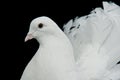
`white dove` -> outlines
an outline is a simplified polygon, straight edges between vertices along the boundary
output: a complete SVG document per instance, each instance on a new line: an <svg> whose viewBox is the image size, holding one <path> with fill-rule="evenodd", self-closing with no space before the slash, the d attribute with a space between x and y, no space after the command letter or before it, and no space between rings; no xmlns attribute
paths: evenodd
<svg viewBox="0 0 120 80"><path fill-rule="evenodd" d="M56 23L51 20L50 18L46 17L42 16L44 17L40 17L33 20L30 25L30 29L26 38L25 37L25 41L30 40L28 39L36 38L37 40L40 44L40 46L38 50L32 59L29 63L25 70L21 79L22 80L75 80L76 76L75 67L75 62L73 54L73 49L71 44L69 40L66 36L59 28Z"/></svg>
<svg viewBox="0 0 120 80"><path fill-rule="evenodd" d="M30 29L25 39L25 41L34 38L40 43L40 46L38 50L26 67L21 78L21 80L120 80L120 64L116 64L120 62L120 7L117 5L113 3L103 2L103 8L105 9L99 8L97 8L91 12L91 14L79 18L75 18L75 21L71 20L65 25L64 26L64 32L62 32L54 21L49 18L44 16L40 17L37 18L32 21L30 25Z"/></svg>

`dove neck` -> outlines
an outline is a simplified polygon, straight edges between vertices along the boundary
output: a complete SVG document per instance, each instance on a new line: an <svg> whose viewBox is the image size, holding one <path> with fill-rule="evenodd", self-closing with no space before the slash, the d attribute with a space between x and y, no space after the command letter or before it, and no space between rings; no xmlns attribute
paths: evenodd
<svg viewBox="0 0 120 80"><path fill-rule="evenodd" d="M40 45L44 45L44 46L48 44L51 45L55 43L63 42L67 42L67 43L70 42L68 38L66 36L62 31L57 32L57 29L56 32L53 34L48 34L50 33L46 34L46 37L45 35L41 35L35 39L37 39L37 40ZM69 44L70 44L71 43L69 43Z"/></svg>

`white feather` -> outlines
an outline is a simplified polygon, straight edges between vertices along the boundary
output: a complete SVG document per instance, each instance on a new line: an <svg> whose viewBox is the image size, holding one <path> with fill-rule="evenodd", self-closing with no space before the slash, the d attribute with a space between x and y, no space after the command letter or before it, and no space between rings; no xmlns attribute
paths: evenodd
<svg viewBox="0 0 120 80"><path fill-rule="evenodd" d="M120 64L118 65L117 66L117 62L120 61L120 7L117 5L113 3L103 2L103 8L105 9L99 8L97 8L91 12L91 14L79 18L74 21L72 20L65 25L64 26L64 31L65 33L69 38L70 39L74 49L74 54L76 62L78 66L80 75L79 80L104 80L102 79L109 80L120 80ZM72 28L74 25L74 28L70 29ZM71 26L70 28L70 24ZM108 74L109 72L109 76ZM107 77L106 75L107 73ZM116 68L113 68L114 67Z"/></svg>

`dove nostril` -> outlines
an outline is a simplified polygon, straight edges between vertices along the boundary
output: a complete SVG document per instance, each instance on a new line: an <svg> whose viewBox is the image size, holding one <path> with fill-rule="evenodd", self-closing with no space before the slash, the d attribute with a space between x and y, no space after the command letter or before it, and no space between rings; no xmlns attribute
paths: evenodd
<svg viewBox="0 0 120 80"><path fill-rule="evenodd" d="M43 26L43 24L41 23L37 26L40 28L44 27Z"/></svg>

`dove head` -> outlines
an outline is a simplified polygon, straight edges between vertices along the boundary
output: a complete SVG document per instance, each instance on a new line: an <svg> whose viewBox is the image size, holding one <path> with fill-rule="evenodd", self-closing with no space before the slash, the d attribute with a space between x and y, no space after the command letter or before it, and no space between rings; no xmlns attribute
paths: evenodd
<svg viewBox="0 0 120 80"><path fill-rule="evenodd" d="M42 38L52 36L58 34L58 32L60 32L60 29L59 28L55 22L51 19L47 17L43 16L44 17L39 17L33 20L30 25L29 31L25 39L25 42L33 38L37 39L37 41L40 41ZM59 31L57 30L59 29Z"/></svg>

